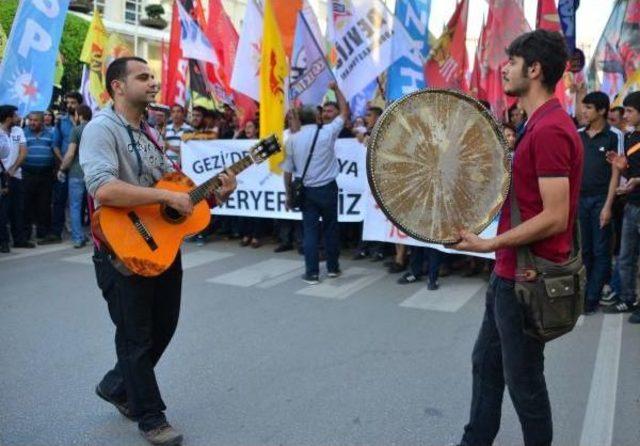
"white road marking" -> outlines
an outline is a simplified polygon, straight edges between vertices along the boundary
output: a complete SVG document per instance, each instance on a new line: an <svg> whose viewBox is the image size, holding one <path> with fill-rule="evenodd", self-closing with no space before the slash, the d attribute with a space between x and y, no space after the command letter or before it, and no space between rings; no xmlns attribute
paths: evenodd
<svg viewBox="0 0 640 446"><path fill-rule="evenodd" d="M484 280L476 278L456 278L451 280L440 281L440 289L433 291L428 290L424 282L418 283L420 289L413 295L400 304L401 307L444 312L456 312L470 300L486 283Z"/></svg>
<svg viewBox="0 0 640 446"><path fill-rule="evenodd" d="M193 268L230 257L234 256L236 254L227 252L208 250L196 250L182 254L182 262L183 270L187 270ZM93 265L92 257L93 253L86 253L78 255L62 258L61 260L66 262L89 265Z"/></svg>
<svg viewBox="0 0 640 446"><path fill-rule="evenodd" d="M580 315L576 322L576 327L580 327L584 324L585 318L585 316L584 315Z"/></svg>
<svg viewBox="0 0 640 446"><path fill-rule="evenodd" d="M602 327L586 410L579 446L611 446L612 444L617 394L623 322L623 315L604 315Z"/></svg>
<svg viewBox="0 0 640 446"><path fill-rule="evenodd" d="M257 284L256 287L263 289L271 288L292 279L302 277L304 270L304 264L300 265L300 261L298 268L274 278L265 281Z"/></svg>
<svg viewBox="0 0 640 446"><path fill-rule="evenodd" d="M196 250L182 254L182 262L183 270L186 270L204 265L213 262L225 259L233 256L236 254L228 252L209 250Z"/></svg>
<svg viewBox="0 0 640 446"><path fill-rule="evenodd" d="M72 245L64 243L66 244L59 244L33 248L30 249L26 248L12 248L10 254L4 254L0 255L0 262L23 259L35 256L48 254L72 248Z"/></svg>
<svg viewBox="0 0 640 446"><path fill-rule="evenodd" d="M80 264L93 265L92 258L93 253L83 253L83 254L72 256L62 258L61 260L65 262Z"/></svg>
<svg viewBox="0 0 640 446"><path fill-rule="evenodd" d="M334 299L345 299L384 277L388 275L379 271L357 267L353 267L345 270L339 278L332 279L325 277L321 283L316 285L310 285L296 292L297 294Z"/></svg>
<svg viewBox="0 0 640 446"><path fill-rule="evenodd" d="M207 279L206 282L237 286L242 287L260 286L266 288L276 285L290 279L294 275L301 273L301 260L296 260L272 258L264 261L253 264L213 278Z"/></svg>

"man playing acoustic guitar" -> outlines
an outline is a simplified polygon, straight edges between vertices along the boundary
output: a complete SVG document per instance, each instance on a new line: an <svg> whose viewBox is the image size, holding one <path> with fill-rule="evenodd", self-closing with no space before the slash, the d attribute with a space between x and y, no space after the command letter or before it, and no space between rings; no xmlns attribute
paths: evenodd
<svg viewBox="0 0 640 446"><path fill-rule="evenodd" d="M122 270L104 245L97 242L94 259L97 282L107 303L111 318L116 327L115 339L117 362L96 387L97 395L112 404L126 417L137 421L142 436L154 445L180 445L183 437L167 423L164 413L165 405L161 397L155 375L154 368L171 339L177 325L181 296L182 267L180 253L166 271L154 277L144 277ZM101 205L123 208L153 204L163 204L176 210L183 215L190 215L194 207L188 193L151 188L164 174L173 171L171 163L165 156L158 133L142 119L146 109L158 93L158 84L145 60L137 57L127 57L114 60L106 72L106 88L113 100L113 106L102 109L85 128L80 145L80 162L85 175L86 186L97 207ZM221 185L216 192L217 201L224 200L236 189L235 176L230 172L220 175Z"/></svg>

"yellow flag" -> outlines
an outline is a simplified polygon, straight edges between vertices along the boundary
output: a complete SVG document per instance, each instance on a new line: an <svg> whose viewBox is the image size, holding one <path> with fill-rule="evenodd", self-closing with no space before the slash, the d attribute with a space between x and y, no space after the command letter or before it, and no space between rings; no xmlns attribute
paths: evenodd
<svg viewBox="0 0 640 446"><path fill-rule="evenodd" d="M1 25L0 26L0 60L2 60L2 56L3 56L7 38L5 33Z"/></svg>
<svg viewBox="0 0 640 446"><path fill-rule="evenodd" d="M105 86L102 73L103 62L108 35L103 23L99 12L94 10L93 18L86 36L82 51L79 60L89 65L90 74L89 77L89 90L91 95L99 106L102 107L108 103L110 99Z"/></svg>
<svg viewBox="0 0 640 446"><path fill-rule="evenodd" d="M288 71L286 58L281 37L272 6L271 0L266 0L264 4L264 15L263 36L260 67L260 137L263 138L271 134L275 134L281 143L284 126L285 104L285 86L284 82ZM270 167L272 172L281 173L280 164L284 158L284 150L282 152L270 158Z"/></svg>
<svg viewBox="0 0 640 446"><path fill-rule="evenodd" d="M129 57L134 55L133 51L126 41L117 33L111 33L108 37L104 46L102 61L102 75L104 79L106 76L106 71L111 62L120 57Z"/></svg>
<svg viewBox="0 0 640 446"><path fill-rule="evenodd" d="M612 106L614 107L618 106L622 106L624 98L629 94L636 91L640 91L640 69L638 69L633 75L629 77L618 94Z"/></svg>

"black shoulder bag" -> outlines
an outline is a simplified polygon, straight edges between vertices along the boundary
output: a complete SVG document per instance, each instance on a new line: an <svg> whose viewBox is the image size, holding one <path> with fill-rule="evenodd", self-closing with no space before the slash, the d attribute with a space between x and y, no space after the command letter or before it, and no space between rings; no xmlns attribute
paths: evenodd
<svg viewBox="0 0 640 446"><path fill-rule="evenodd" d="M291 184L291 205L293 209L301 209L304 203L304 186L303 181L306 175L310 162L312 156L315 148L319 132L322 126L318 125L306 162L302 175L302 177L294 179Z"/></svg>
<svg viewBox="0 0 640 446"><path fill-rule="evenodd" d="M572 250L569 258L566 262L556 263L534 255L531 251L529 246L521 246L517 248L517 263L515 287L515 293L518 300L524 309L525 317L525 333L543 342L548 342L569 332L574 328L578 318L582 313L586 286L586 271L582 262L579 224L576 217L574 224ZM511 212L512 228L521 224L521 215L515 192L512 189L511 202Z"/></svg>

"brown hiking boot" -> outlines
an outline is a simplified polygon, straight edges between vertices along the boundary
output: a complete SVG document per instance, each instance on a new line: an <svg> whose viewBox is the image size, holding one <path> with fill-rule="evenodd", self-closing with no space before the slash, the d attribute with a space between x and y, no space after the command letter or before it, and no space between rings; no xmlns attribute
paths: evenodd
<svg viewBox="0 0 640 446"><path fill-rule="evenodd" d="M118 401L114 399L109 396L104 392L102 390L98 384L95 389L96 395L105 401L111 404L124 416L132 421L137 421L137 418L131 415L129 407L126 401Z"/></svg>
<svg viewBox="0 0 640 446"><path fill-rule="evenodd" d="M184 437L166 422L158 427L147 431L140 430L141 435L150 443L157 446L180 446Z"/></svg>

